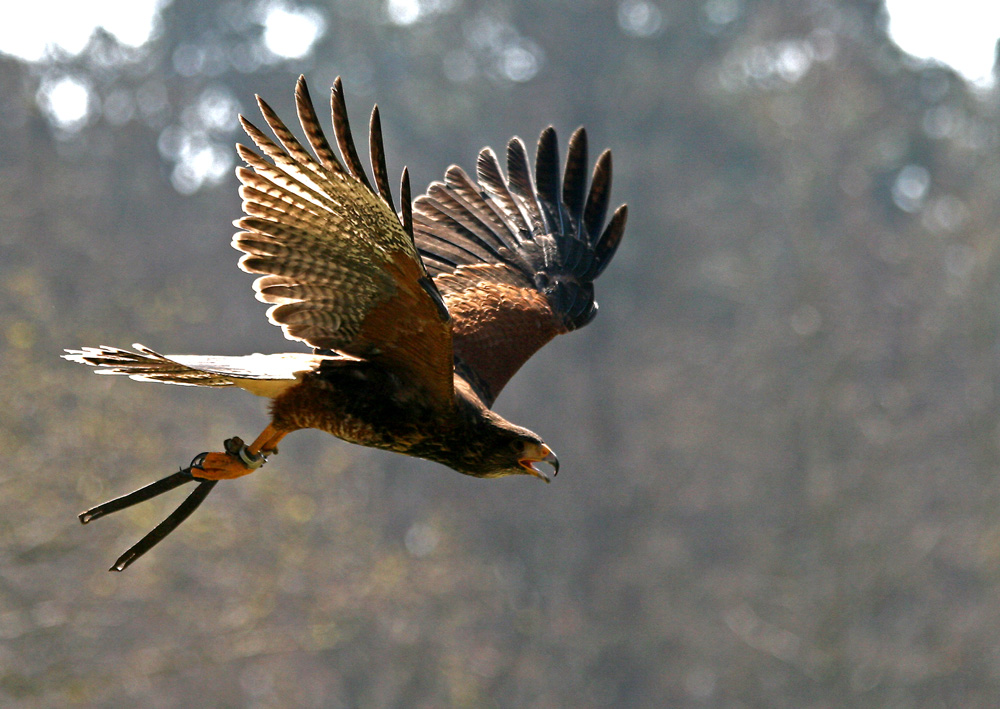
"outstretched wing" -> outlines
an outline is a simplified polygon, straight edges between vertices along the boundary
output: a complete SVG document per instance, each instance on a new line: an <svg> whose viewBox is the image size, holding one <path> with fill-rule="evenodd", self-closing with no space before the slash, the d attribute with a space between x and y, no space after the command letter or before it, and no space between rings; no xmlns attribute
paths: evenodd
<svg viewBox="0 0 1000 709"><path fill-rule="evenodd" d="M320 126L303 77L299 78L295 93L298 117L314 155L308 152L262 99L257 99L265 120L279 141L275 142L241 116L242 127L272 163L242 145L237 150L249 167L237 169L246 216L234 223L242 230L234 236L233 246L245 254L240 260L241 269L262 276L253 283L258 299L271 304L267 317L290 339L303 341L320 350L332 350L375 361L406 374L443 404L451 404L453 370L451 336L447 310L416 252L412 232L408 175L404 169L401 188L402 218L395 213L388 184L378 109L373 110L370 127L370 145L375 187L368 180L353 142L339 76L331 93L333 125L344 164L336 157Z"/></svg>
<svg viewBox="0 0 1000 709"><path fill-rule="evenodd" d="M611 153L606 150L597 160L589 192L587 188L587 143L585 130L578 128L570 139L564 177L560 176L556 133L550 126L540 134L533 177L525 147L518 137L507 145L507 179L502 174L496 155L488 148L480 152L477 164L478 185L458 166L448 168L444 182L435 182L414 203L413 223L417 247L452 316L453 347L458 371L474 386L486 404L490 406L504 385L531 355L558 334L584 326L593 318L597 311L592 282L603 271L620 243L627 217L627 206L621 205L604 228L611 183Z"/></svg>

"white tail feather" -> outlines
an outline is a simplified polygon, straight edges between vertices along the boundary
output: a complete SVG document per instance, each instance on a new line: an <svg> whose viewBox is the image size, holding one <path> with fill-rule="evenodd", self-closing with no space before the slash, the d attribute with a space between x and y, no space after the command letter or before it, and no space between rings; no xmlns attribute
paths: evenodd
<svg viewBox="0 0 1000 709"><path fill-rule="evenodd" d="M78 350L67 350L63 357L68 360L97 367L97 373L123 375L139 381L155 381L180 385L217 387L236 386L257 395L273 398L301 380L304 375L317 369L324 360L344 360L340 355L328 356L303 353L259 354L240 356L163 355L136 342L136 352L107 346L85 348Z"/></svg>

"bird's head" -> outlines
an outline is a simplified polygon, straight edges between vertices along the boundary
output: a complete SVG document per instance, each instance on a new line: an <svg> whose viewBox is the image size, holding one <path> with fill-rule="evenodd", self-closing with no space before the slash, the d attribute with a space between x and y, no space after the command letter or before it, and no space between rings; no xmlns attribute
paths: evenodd
<svg viewBox="0 0 1000 709"><path fill-rule="evenodd" d="M514 425L495 415L488 415L483 422L488 425L479 428L477 434L462 441L461 454L446 463L460 472L477 477L494 478L525 474L534 476L546 482L551 480L547 466L551 467L551 476L558 475L559 459L538 435L527 429Z"/></svg>

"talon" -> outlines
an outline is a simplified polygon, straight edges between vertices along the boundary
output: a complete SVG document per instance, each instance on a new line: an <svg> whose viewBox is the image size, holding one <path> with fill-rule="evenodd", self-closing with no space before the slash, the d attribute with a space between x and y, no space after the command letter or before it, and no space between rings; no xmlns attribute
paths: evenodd
<svg viewBox="0 0 1000 709"><path fill-rule="evenodd" d="M187 468L179 471L181 473L185 473L194 478L192 470L196 468L201 469L203 465L204 460L209 454L208 452L204 452L195 456Z"/></svg>
<svg viewBox="0 0 1000 709"><path fill-rule="evenodd" d="M242 456L238 457L229 453L215 452L206 453L200 466L192 470L194 477L200 480L217 480L238 478L253 472L259 465L252 468L242 461Z"/></svg>

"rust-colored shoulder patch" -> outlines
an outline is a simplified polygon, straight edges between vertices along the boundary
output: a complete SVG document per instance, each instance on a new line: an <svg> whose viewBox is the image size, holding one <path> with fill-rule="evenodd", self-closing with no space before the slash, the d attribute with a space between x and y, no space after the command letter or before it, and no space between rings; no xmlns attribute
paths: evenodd
<svg viewBox="0 0 1000 709"><path fill-rule="evenodd" d="M455 354L458 360L474 365L476 375L490 390L482 393L490 403L509 380L532 355L554 337L566 330L544 296L535 289L483 280L469 285L460 290L450 292L444 297L451 315Z"/></svg>

